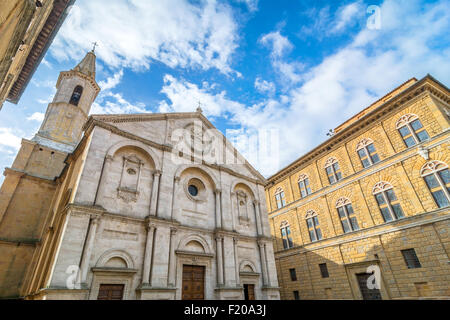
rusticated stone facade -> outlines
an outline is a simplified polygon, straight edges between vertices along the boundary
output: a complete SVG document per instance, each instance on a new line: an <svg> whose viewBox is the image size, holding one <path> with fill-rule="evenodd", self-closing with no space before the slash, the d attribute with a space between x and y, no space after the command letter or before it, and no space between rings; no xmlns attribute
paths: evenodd
<svg viewBox="0 0 450 320"><path fill-rule="evenodd" d="M410 80L337 128L330 139L268 179L266 194L271 230L274 237L275 254L282 299L362 299L376 298L389 299L450 298L450 267L449 263L450 241L450 183L448 173L450 163L449 106L450 98L449 89L428 75L422 80ZM366 281L357 281L361 277L371 275L375 269L380 270L380 289L368 289ZM402 136L405 126L415 133ZM426 182L430 176L436 177L430 188ZM338 163L336 167L327 171L327 165ZM285 200L277 203L277 195Z"/></svg>

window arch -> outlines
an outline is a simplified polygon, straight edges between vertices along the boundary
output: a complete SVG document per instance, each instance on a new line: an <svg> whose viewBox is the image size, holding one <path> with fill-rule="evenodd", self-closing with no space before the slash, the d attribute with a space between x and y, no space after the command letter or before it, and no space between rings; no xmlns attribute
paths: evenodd
<svg viewBox="0 0 450 320"><path fill-rule="evenodd" d="M285 196L283 189L279 187L279 188L276 189L275 194L275 198L277 206L278 210L286 205Z"/></svg>
<svg viewBox="0 0 450 320"><path fill-rule="evenodd" d="M341 223L344 233L347 233L353 231L359 230L359 226L356 217L356 215L352 207L351 201L348 198L342 197L336 201L336 207Z"/></svg>
<svg viewBox="0 0 450 320"><path fill-rule="evenodd" d="M411 147L425 140L429 139L429 135L423 126L418 116L414 114L406 114L399 119L396 124L396 128L399 132L403 139L406 146Z"/></svg>
<svg viewBox="0 0 450 320"><path fill-rule="evenodd" d="M426 183L435 201L439 208L443 208L450 205L450 174L449 170L448 165L443 162L439 161L429 161L422 167L420 172Z"/></svg>
<svg viewBox="0 0 450 320"><path fill-rule="evenodd" d="M320 227L317 213L313 210L308 210L306 213L305 217L309 234L311 242L316 242L314 241L322 240L322 233Z"/></svg>
<svg viewBox="0 0 450 320"><path fill-rule="evenodd" d="M309 178L306 174L302 174L299 176L298 183L301 199L312 193L311 190L310 185Z"/></svg>
<svg viewBox="0 0 450 320"><path fill-rule="evenodd" d="M326 171L329 182L332 184L338 181L340 181L343 177L340 169L339 164L337 159L333 157L330 157L325 163L324 167Z"/></svg>
<svg viewBox="0 0 450 320"><path fill-rule="evenodd" d="M290 226L289 222L285 221L282 221L280 225L280 230L284 249L288 249L293 247L293 243L291 233Z"/></svg>
<svg viewBox="0 0 450 320"><path fill-rule="evenodd" d="M375 149L373 140L369 138L364 138L357 144L356 149L361 161L364 168L366 168L380 161L380 159Z"/></svg>
<svg viewBox="0 0 450 320"><path fill-rule="evenodd" d="M83 92L83 87L79 85L77 86L76 86L73 92L69 103L73 105L78 106L78 104L81 98L81 96Z"/></svg>
<svg viewBox="0 0 450 320"><path fill-rule="evenodd" d="M385 222L387 222L403 218L404 216L401 206L394 192L392 185L386 182L382 181L376 184L373 189L373 194L377 202L381 213Z"/></svg>

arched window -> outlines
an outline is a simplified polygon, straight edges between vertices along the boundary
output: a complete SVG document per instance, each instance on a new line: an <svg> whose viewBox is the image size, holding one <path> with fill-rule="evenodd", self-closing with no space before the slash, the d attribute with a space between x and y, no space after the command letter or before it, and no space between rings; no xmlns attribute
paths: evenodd
<svg viewBox="0 0 450 320"><path fill-rule="evenodd" d="M337 159L333 157L331 157L326 161L324 166L329 180L330 184L332 184L342 179L343 178Z"/></svg>
<svg viewBox="0 0 450 320"><path fill-rule="evenodd" d="M288 222L287 221L283 221L280 226L281 235L283 243L283 247L284 249L288 249L293 247L293 243L291 235L290 226Z"/></svg>
<svg viewBox="0 0 450 320"><path fill-rule="evenodd" d="M359 230L359 226L356 218L356 214L354 212L350 201L348 198L342 197L337 200L336 205L339 217L341 221L342 226L344 233Z"/></svg>
<svg viewBox="0 0 450 320"><path fill-rule="evenodd" d="M312 193L311 190L308 176L305 174L301 174L298 180L298 184L300 192L301 198L303 198Z"/></svg>
<svg viewBox="0 0 450 320"><path fill-rule="evenodd" d="M396 124L396 127L403 139L407 147L413 146L425 140L429 139L429 135L423 126L417 115L413 114L406 114L399 119Z"/></svg>
<svg viewBox="0 0 450 320"><path fill-rule="evenodd" d="M448 167L445 163L438 161L430 161L423 166L421 170L421 174L425 181L429 189L432 194L435 201L439 208L443 208L450 205L450 173Z"/></svg>
<svg viewBox="0 0 450 320"><path fill-rule="evenodd" d="M279 209L285 206L286 202L285 200L285 196L284 192L282 188L277 188L275 194L275 198L277 206L278 210Z"/></svg>
<svg viewBox="0 0 450 320"><path fill-rule="evenodd" d="M380 182L375 185L373 189L373 193L375 197L384 220L386 222L403 218L404 214L400 205L399 201L396 196L393 189L392 185L386 182Z"/></svg>
<svg viewBox="0 0 450 320"><path fill-rule="evenodd" d="M380 161L380 159L377 153L372 140L368 138L365 138L358 143L356 147L356 150L359 156L361 161L364 168L366 168Z"/></svg>
<svg viewBox="0 0 450 320"><path fill-rule="evenodd" d="M79 86L76 86L74 90L69 103L73 105L78 106L78 104L80 100L81 96L83 92L83 87L78 85Z"/></svg>
<svg viewBox="0 0 450 320"><path fill-rule="evenodd" d="M308 229L311 242L314 242L322 239L322 235L319 223L318 217L315 211L312 210L308 210L305 217L306 218L307 226Z"/></svg>

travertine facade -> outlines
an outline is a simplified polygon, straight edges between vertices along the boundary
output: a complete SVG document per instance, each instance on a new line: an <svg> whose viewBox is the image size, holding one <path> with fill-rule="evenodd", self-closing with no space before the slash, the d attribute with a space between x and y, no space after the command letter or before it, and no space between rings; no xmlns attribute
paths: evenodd
<svg viewBox="0 0 450 320"><path fill-rule="evenodd" d="M337 128L333 137L267 180L266 194L271 230L275 239L274 246L282 299L377 299L450 298L450 267L449 263L450 237L449 202L450 179L448 168L450 164L449 141L449 89L429 76L419 81L413 78ZM380 289L369 289L364 279L376 270L380 270Z"/></svg>
<svg viewBox="0 0 450 320"><path fill-rule="evenodd" d="M60 74L54 101L49 105L43 124L32 142L25 140L12 169L7 169L5 182L1 190L0 237L5 239L1 246L1 296L20 296L30 299L94 299L116 293L103 288L119 288L122 299L170 299L193 298L216 299L243 299L244 295L258 299L279 299L277 275L264 195L265 179L238 154L239 164L234 164L236 151L203 115L200 109L191 113L86 116L99 90L95 80L95 55L91 51L75 69ZM186 277L186 265L203 271L202 278L190 284ZM22 249L21 238L32 238L29 249ZM195 284L194 293L185 291L185 280L187 287ZM12 292L6 285L15 283L16 292ZM38 212L28 216L29 211Z"/></svg>

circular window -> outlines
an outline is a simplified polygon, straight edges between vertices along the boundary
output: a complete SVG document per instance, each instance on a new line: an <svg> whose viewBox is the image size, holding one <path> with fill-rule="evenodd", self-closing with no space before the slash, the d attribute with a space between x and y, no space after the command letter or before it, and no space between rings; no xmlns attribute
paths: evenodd
<svg viewBox="0 0 450 320"><path fill-rule="evenodd" d="M197 187L193 185L189 185L188 188L189 193L193 196L194 196L194 197L198 195L198 189Z"/></svg>

